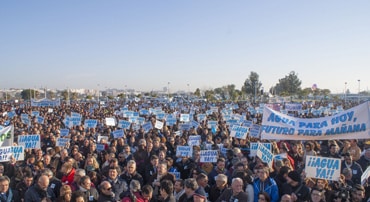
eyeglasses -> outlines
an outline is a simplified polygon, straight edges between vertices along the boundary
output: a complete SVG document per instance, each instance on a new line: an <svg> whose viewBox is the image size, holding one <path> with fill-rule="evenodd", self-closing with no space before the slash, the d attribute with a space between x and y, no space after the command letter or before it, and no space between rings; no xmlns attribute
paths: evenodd
<svg viewBox="0 0 370 202"><path fill-rule="evenodd" d="M109 191L113 188L111 187L107 187L109 188L105 188L105 190Z"/></svg>

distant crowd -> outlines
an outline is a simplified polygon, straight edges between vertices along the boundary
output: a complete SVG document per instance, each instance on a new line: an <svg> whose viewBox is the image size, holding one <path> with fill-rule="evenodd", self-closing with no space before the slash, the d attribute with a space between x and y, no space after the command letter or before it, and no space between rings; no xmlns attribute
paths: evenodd
<svg viewBox="0 0 370 202"><path fill-rule="evenodd" d="M358 202L370 201L370 186L360 178L370 165L370 140L352 140L298 141L293 140L275 141L262 140L248 136L244 140L230 136L230 126L226 120L224 110L232 113L227 116L237 115L258 125L262 124L262 114L257 110L258 106L246 103L175 102L133 101L131 102L115 102L101 103L75 102L68 105L62 102L60 106L50 107L31 107L29 103L2 103L0 107L0 126L14 126L14 142L16 146L19 135L39 134L41 138L40 149L25 149L25 157L23 161L17 161L13 158L8 162L0 162L0 202L44 202L48 201L79 202L93 201L98 202L150 202L193 202L207 201L216 202L333 202L347 201ZM307 155L328 157L341 159L341 177L339 181L305 177L305 160ZM258 142L271 143L272 154L285 154L284 158L274 160L271 167L255 155L251 155L250 142ZM142 127L142 123L133 123L127 128L123 129L124 133L123 137L115 137L112 133L120 128L116 125L106 124L106 118L118 120L132 121L125 111L133 112L153 126L148 130ZM191 144L193 156L181 156L176 153L178 146L189 146L189 136L200 136L199 144ZM219 150L217 162L202 162L200 156L201 150ZM200 124L183 130L179 114L189 114L192 120ZM61 137L61 130L67 128L70 132L63 138L71 138L65 147L56 146L57 139ZM327 114L314 114L307 110L303 113L293 112L289 115L305 118L313 118L325 116ZM78 126L66 122L66 117L74 113L81 115L82 121ZM327 107L329 102L302 103L302 109ZM168 125L165 117L158 118L158 111L176 118L176 123ZM331 102L332 108L343 106L345 110L358 103ZM97 120L96 127L86 127L84 120ZM41 124L32 114L36 110L44 119ZM26 123L21 119L22 114L28 114L30 122ZM164 123L160 130L154 126L158 120ZM217 121L216 127L209 128L208 121ZM199 113L207 115L203 120L198 119ZM14 116L9 117L8 112L14 112ZM143 108L149 112L142 115Z"/></svg>

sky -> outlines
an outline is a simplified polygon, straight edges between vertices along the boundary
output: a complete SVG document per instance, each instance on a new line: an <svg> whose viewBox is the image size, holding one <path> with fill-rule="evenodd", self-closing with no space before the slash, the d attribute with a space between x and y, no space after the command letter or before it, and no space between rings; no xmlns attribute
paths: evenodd
<svg viewBox="0 0 370 202"><path fill-rule="evenodd" d="M107 88L132 89L143 91L160 90L167 86L172 91L182 90L187 91L206 90L233 84L239 90L252 71L257 73L264 89L268 89L294 70L302 82L301 88L311 87L315 83L320 89L329 89L334 93L343 93L345 88L354 93L368 89L370 85L370 1L364 0L351 1L345 0L312 0L308 1L268 0L261 1L253 0L143 0L139 1L127 0L97 0L65 1L27 0L22 1L0 1L0 69L2 73L0 89L46 87L52 89L79 88L103 90Z"/></svg>

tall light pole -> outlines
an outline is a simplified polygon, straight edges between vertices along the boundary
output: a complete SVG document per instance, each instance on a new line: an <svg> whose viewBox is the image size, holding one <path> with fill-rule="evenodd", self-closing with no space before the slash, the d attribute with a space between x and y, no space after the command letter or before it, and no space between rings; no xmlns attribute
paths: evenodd
<svg viewBox="0 0 370 202"><path fill-rule="evenodd" d="M360 104L360 79L358 79L358 104Z"/></svg>
<svg viewBox="0 0 370 202"><path fill-rule="evenodd" d="M347 99L347 82L345 82L345 88L344 93L345 103L346 105Z"/></svg>
<svg viewBox="0 0 370 202"><path fill-rule="evenodd" d="M67 87L67 105L70 105L70 98L69 87Z"/></svg>
<svg viewBox="0 0 370 202"><path fill-rule="evenodd" d="M98 105L100 102L100 95L98 94L100 94L99 90L100 84L97 84L98 88L97 89L98 98L97 96L98 100Z"/></svg>
<svg viewBox="0 0 370 202"><path fill-rule="evenodd" d="M169 91L170 82L168 82L167 91L168 97L168 101L170 98L170 89Z"/></svg>

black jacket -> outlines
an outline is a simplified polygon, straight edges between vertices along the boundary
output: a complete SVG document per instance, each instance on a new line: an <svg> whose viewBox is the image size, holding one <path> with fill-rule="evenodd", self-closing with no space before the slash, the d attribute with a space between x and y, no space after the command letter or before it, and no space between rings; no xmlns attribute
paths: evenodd
<svg viewBox="0 0 370 202"><path fill-rule="evenodd" d="M47 189L46 191L41 189L41 188L36 184L32 186L26 191L24 198L24 202L39 202L44 198L48 198L55 202L56 198L56 197L52 189L48 188Z"/></svg>

